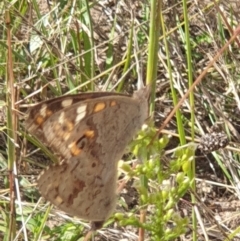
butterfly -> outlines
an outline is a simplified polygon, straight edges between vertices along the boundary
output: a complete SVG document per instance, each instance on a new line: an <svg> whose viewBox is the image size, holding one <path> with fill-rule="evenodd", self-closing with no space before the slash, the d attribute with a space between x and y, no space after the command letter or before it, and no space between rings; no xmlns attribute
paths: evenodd
<svg viewBox="0 0 240 241"><path fill-rule="evenodd" d="M35 136L54 152L59 158L59 163L50 166L42 172L38 179L38 187L42 196L63 211L69 214L85 220L92 221L92 228L97 229L101 227L106 219L111 215L116 205L116 197L117 165L122 156L127 145L148 117L150 87L146 86L135 92L132 96L123 94L107 92L97 92L63 96L44 101L29 109L26 121L26 128L29 133Z"/></svg>

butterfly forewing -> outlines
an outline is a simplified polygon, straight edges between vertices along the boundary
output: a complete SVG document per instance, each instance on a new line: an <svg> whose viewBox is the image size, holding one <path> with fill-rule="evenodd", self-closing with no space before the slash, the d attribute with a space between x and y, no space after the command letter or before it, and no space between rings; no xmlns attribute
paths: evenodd
<svg viewBox="0 0 240 241"><path fill-rule="evenodd" d="M90 93L85 93L73 95L67 95L47 100L40 103L30 108L29 109L28 113L28 117L25 123L27 129L29 133L31 133L38 137L41 141L42 139L42 133L41 131L42 127L42 123L46 123L48 118L58 112L61 113L65 111L63 110L67 108L70 106L75 104L76 103L80 103L89 99L93 99L110 96L129 96L122 94L118 93L104 92L88 92ZM55 114L58 115L60 114Z"/></svg>

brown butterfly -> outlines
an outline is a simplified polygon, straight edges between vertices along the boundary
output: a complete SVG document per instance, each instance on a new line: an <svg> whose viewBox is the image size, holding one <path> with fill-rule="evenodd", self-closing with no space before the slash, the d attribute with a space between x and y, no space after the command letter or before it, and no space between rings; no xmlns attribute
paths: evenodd
<svg viewBox="0 0 240 241"><path fill-rule="evenodd" d="M26 129L44 143L63 160L56 165L53 165L48 168L39 176L38 185L41 195L62 210L71 215L87 220L92 221L94 229L100 228L104 222L112 212L116 204L116 195L117 163L124 153L125 148L148 117L148 102L150 91L149 85L137 91L131 96L122 94L106 92L98 92L64 96L48 100L40 103L30 109L28 117L26 121Z"/></svg>

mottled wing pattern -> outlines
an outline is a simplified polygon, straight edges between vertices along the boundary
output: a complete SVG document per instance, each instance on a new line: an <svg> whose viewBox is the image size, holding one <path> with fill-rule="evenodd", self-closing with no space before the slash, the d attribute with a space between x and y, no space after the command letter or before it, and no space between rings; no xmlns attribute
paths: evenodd
<svg viewBox="0 0 240 241"><path fill-rule="evenodd" d="M74 95L67 95L47 100L40 103L30 108L29 109L28 113L28 117L25 123L27 131L30 133L34 134L38 139L44 142L46 141L45 139L46 133L43 133L43 127L49 118L49 117L54 116L58 116L63 112L67 110L69 106L79 103L79 104L83 101L91 99L96 99L102 97L113 96L111 95L118 96L127 96L129 95L118 94L120 93L102 92L91 92L87 93L83 93Z"/></svg>

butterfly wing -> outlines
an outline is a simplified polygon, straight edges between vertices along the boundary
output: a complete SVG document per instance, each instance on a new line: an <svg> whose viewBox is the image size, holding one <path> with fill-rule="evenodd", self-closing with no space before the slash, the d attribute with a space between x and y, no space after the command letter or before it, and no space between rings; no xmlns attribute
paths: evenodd
<svg viewBox="0 0 240 241"><path fill-rule="evenodd" d="M61 164L49 167L40 177L38 181L39 189L42 195L51 202L67 213L74 215L87 220L98 221L103 221L108 217L115 205L116 195L117 161L122 157L125 147L148 116L148 103L149 89L144 89L141 93L137 92L133 97L114 95L104 96L74 103L69 105L48 117L41 126L42 138L51 148L65 159Z"/></svg>
<svg viewBox="0 0 240 241"><path fill-rule="evenodd" d="M80 157L75 157L71 159L71 163L64 162L59 165L51 166L46 170L42 174L39 178L38 183L39 190L42 196L44 197L61 210L73 216L79 217L85 220L94 221L104 221L111 213L115 206L116 200L116 174L115 168L108 175L105 180L101 173L95 173L96 169L98 169L88 165L89 160L83 152ZM106 167L102 167L102 169L107 169ZM104 181L108 180L108 182Z"/></svg>
<svg viewBox="0 0 240 241"><path fill-rule="evenodd" d="M83 93L74 95L67 95L47 100L40 103L30 108L27 114L28 116L25 125L28 132L34 135L40 140L44 142L46 141L45 138L46 133L43 133L43 124L47 123L48 119L53 116L58 116L69 108L69 106L75 106L75 104L80 105L80 103L87 100L91 100L103 97L112 96L127 96L129 95L118 94L120 93L102 92L91 92L87 93ZM47 141L46 144L48 144Z"/></svg>

